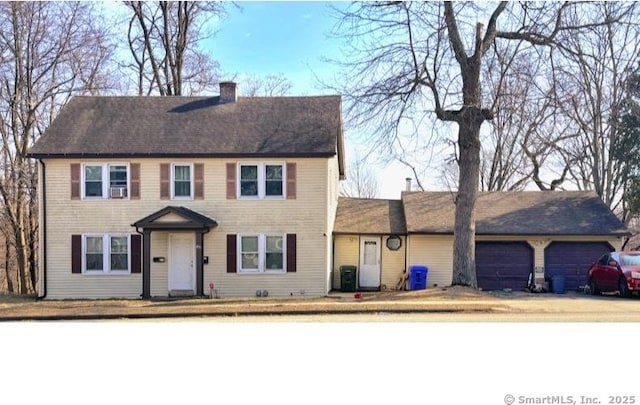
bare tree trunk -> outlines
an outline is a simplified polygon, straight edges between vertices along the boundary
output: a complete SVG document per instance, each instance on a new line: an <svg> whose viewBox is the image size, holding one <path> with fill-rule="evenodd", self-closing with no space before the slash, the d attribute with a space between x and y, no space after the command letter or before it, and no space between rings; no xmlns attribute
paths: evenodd
<svg viewBox="0 0 640 405"><path fill-rule="evenodd" d="M459 182L456 200L454 238L453 273L453 285L463 285L477 287L477 282L475 268L475 202L477 197L478 189L480 162L480 128L484 119L481 112L476 109L463 109L459 121L458 143L460 152L459 163Z"/></svg>
<svg viewBox="0 0 640 405"><path fill-rule="evenodd" d="M5 274L7 285L7 290L11 293L15 292L13 284L12 277L9 270L10 268L10 253L11 245L6 235L5 236L5 261L4 259Z"/></svg>

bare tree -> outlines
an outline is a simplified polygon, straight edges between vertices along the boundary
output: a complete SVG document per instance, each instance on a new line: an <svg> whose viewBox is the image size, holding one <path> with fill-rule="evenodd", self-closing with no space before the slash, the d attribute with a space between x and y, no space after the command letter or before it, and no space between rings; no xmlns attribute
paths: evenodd
<svg viewBox="0 0 640 405"><path fill-rule="evenodd" d="M0 168L0 194L4 208L3 224L1 228L7 241L6 248L15 252L17 273L15 290L20 293L29 293L35 291L37 272L37 233L38 228L36 186L36 165L26 157L29 148L50 123L64 103L75 93L95 93L108 84L108 80L102 73L101 67L111 54L111 48L108 44L106 31L99 26L91 3L69 2L12 2L0 4L0 47L3 59L0 65L0 134L1 143Z"/></svg>
<svg viewBox="0 0 640 405"><path fill-rule="evenodd" d="M199 44L206 37L204 25L209 19L222 17L225 5L217 2L175 1L126 1L126 5L131 12L127 30L129 51L134 61L128 65L135 73L138 95L147 95L155 93L162 95L183 95L196 94L211 90L217 82L218 63L209 55L198 49Z"/></svg>
<svg viewBox="0 0 640 405"><path fill-rule="evenodd" d="M374 173L371 169L367 162L367 159L361 155L356 155L352 165L349 165L347 179L341 182L341 190L340 195L345 197L366 198L375 198L378 193L378 184Z"/></svg>
<svg viewBox="0 0 640 405"><path fill-rule="evenodd" d="M267 97L284 96L288 94L293 86L292 82L281 73L276 75L269 75L263 76L249 75L242 77L241 82L240 91L242 95L250 97L260 96Z"/></svg>
<svg viewBox="0 0 640 405"><path fill-rule="evenodd" d="M559 77L557 84L557 102L568 125L575 130L575 135L560 144L563 152L573 163L569 169L570 181L580 189L595 190L605 203L624 220L628 219L628 213L624 206L625 163L614 152L621 137L616 123L621 114L620 107L626 95L625 83L640 61L640 30L637 24L639 5L635 3L622 3L604 2L595 10L601 19L607 23L566 38L566 47L559 48L562 59L558 58L556 69ZM624 16L626 24L616 24L620 15Z"/></svg>
<svg viewBox="0 0 640 405"><path fill-rule="evenodd" d="M341 24L338 28L346 38L350 56L341 64L345 67L343 85L339 90L349 102L347 113L353 123L376 122L381 136L389 143L394 142L407 118L434 114L437 119L458 125L457 141L459 176L456 200L454 237L453 285L476 286L475 265L475 203L479 183L481 143L480 128L485 121L493 119L501 86L491 95L483 93L480 80L482 70L495 55L494 45L503 41L513 41L525 47L571 47L567 39L579 31L602 25L604 21L592 10L597 6L590 3L515 3L501 2L493 8L482 8L473 3L386 2L382 3L358 3L341 13ZM620 15L611 15L607 22L620 21ZM487 24L475 22L486 18Z"/></svg>

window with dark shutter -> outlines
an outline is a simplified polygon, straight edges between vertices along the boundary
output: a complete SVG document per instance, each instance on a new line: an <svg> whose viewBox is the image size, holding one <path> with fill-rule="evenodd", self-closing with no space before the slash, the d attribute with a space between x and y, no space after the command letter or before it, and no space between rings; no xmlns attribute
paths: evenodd
<svg viewBox="0 0 640 405"><path fill-rule="evenodd" d="M81 189L81 164L71 164L71 199L80 199Z"/></svg>
<svg viewBox="0 0 640 405"><path fill-rule="evenodd" d="M297 241L296 234L287 234L287 272L296 272L297 268L296 257L297 259L296 248Z"/></svg>
<svg viewBox="0 0 640 405"><path fill-rule="evenodd" d="M226 199L236 199L236 163L226 163Z"/></svg>
<svg viewBox="0 0 640 405"><path fill-rule="evenodd" d="M141 261L142 253L142 235L131 235L131 273L141 273L141 269L142 265Z"/></svg>
<svg viewBox="0 0 640 405"><path fill-rule="evenodd" d="M227 234L227 273L237 273L237 253L236 249L237 247L236 242L237 244L237 238L235 234Z"/></svg>
<svg viewBox="0 0 640 405"><path fill-rule="evenodd" d="M130 199L140 199L140 163L131 163L130 166Z"/></svg>
<svg viewBox="0 0 640 405"><path fill-rule="evenodd" d="M74 274L78 274L82 273L82 235L72 235L71 251L72 273Z"/></svg>
<svg viewBox="0 0 640 405"><path fill-rule="evenodd" d="M296 199L296 163L286 163L286 170L287 183L286 197L288 199Z"/></svg>
<svg viewBox="0 0 640 405"><path fill-rule="evenodd" d="M200 163L196 163L194 166L194 199L204 199L204 164Z"/></svg>
<svg viewBox="0 0 640 405"><path fill-rule="evenodd" d="M170 199L170 163L161 163L160 166L160 199Z"/></svg>

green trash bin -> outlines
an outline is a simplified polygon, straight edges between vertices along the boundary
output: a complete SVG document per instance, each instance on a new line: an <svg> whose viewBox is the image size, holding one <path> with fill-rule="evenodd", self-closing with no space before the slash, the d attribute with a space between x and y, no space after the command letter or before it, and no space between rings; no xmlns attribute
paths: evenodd
<svg viewBox="0 0 640 405"><path fill-rule="evenodd" d="M352 265L346 265L340 267L340 281L341 279L340 288L341 292L356 292L356 275L357 267Z"/></svg>

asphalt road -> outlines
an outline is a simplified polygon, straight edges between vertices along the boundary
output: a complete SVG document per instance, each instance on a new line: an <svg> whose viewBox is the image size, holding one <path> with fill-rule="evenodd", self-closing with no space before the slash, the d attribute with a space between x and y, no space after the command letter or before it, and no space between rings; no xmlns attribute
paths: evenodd
<svg viewBox="0 0 640 405"><path fill-rule="evenodd" d="M131 322L207 322L230 323L249 323L280 322L284 323L297 322L330 323L371 322L381 323L406 322L503 322L627 322L640 323L640 312L590 312L578 311L559 313L555 312L483 313L448 312L428 313L375 313L341 314L286 315L252 316L189 317L182 318L154 319L135 319ZM123 320L114 320L118 323Z"/></svg>

